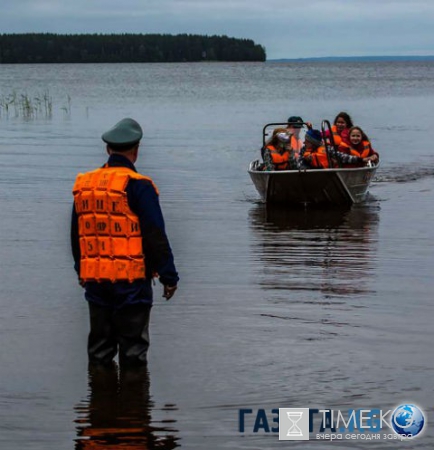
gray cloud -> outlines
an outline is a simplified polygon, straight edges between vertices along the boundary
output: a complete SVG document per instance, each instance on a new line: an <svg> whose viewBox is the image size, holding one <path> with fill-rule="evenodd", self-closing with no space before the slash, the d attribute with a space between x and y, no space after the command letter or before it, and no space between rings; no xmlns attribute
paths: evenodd
<svg viewBox="0 0 434 450"><path fill-rule="evenodd" d="M434 54L434 2L427 0L307 0L303 2L290 0L270 0L259 2L240 0L127 0L115 0L2 0L2 13L0 17L0 32L113 33L127 32L138 33L160 33L224 34L235 37L249 38L266 47L268 58L299 57L339 55Z"/></svg>

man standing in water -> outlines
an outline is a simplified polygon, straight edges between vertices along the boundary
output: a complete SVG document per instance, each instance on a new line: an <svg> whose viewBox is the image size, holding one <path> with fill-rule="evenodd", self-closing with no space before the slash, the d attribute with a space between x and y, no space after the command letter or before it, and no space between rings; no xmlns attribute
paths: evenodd
<svg viewBox="0 0 434 450"><path fill-rule="evenodd" d="M90 363L109 365L119 350L119 362L121 366L138 366L146 364L149 344L149 321L152 304L152 278L157 275L164 288L164 297L168 300L175 294L179 278L175 266L172 252L165 230L164 222L158 199L158 190L150 178L137 173L134 164L137 160L140 141L143 135L140 125L133 119L125 118L102 135L109 158L103 167L87 173L78 175L73 189L74 201L71 228L72 251L80 283L85 289L85 297L88 302L90 315L90 333L88 339L88 354Z"/></svg>

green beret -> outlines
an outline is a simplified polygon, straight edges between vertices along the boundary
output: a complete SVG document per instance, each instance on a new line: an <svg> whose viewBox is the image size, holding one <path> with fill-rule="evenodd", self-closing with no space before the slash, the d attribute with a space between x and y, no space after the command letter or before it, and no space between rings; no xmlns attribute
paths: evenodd
<svg viewBox="0 0 434 450"><path fill-rule="evenodd" d="M122 147L133 146L139 142L143 136L143 132L141 126L134 120L130 118L124 118L111 128L102 135L102 140L110 146L115 147Z"/></svg>
<svg viewBox="0 0 434 450"><path fill-rule="evenodd" d="M292 116L290 117L289 117L287 122L294 128L302 128L303 126L303 120L301 117L297 116Z"/></svg>

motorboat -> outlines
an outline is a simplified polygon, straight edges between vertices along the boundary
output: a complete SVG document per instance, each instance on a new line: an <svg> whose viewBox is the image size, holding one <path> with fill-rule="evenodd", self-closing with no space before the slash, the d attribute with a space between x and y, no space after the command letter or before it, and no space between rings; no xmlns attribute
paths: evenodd
<svg viewBox="0 0 434 450"><path fill-rule="evenodd" d="M304 206L325 205L347 206L365 201L370 183L379 167L379 163L375 165L371 163L364 167L286 170L263 171L263 163L258 159L250 163L248 172L263 202L271 204L300 205ZM266 142L266 137L271 126L278 126L289 125L285 123L272 123L264 126L263 133L263 147ZM322 128L324 132L326 126L331 127L327 121L323 121ZM332 136L330 145L334 145Z"/></svg>

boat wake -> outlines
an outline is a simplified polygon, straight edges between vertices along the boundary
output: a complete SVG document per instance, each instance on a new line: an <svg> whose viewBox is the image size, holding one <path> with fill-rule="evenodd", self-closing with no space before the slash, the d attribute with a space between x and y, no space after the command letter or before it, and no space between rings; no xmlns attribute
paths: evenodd
<svg viewBox="0 0 434 450"><path fill-rule="evenodd" d="M376 174L373 180L374 183L401 183L412 182L417 181L424 178L434 177L434 165L430 165L421 167L416 167L408 165L398 165L391 167L385 168L381 168Z"/></svg>

